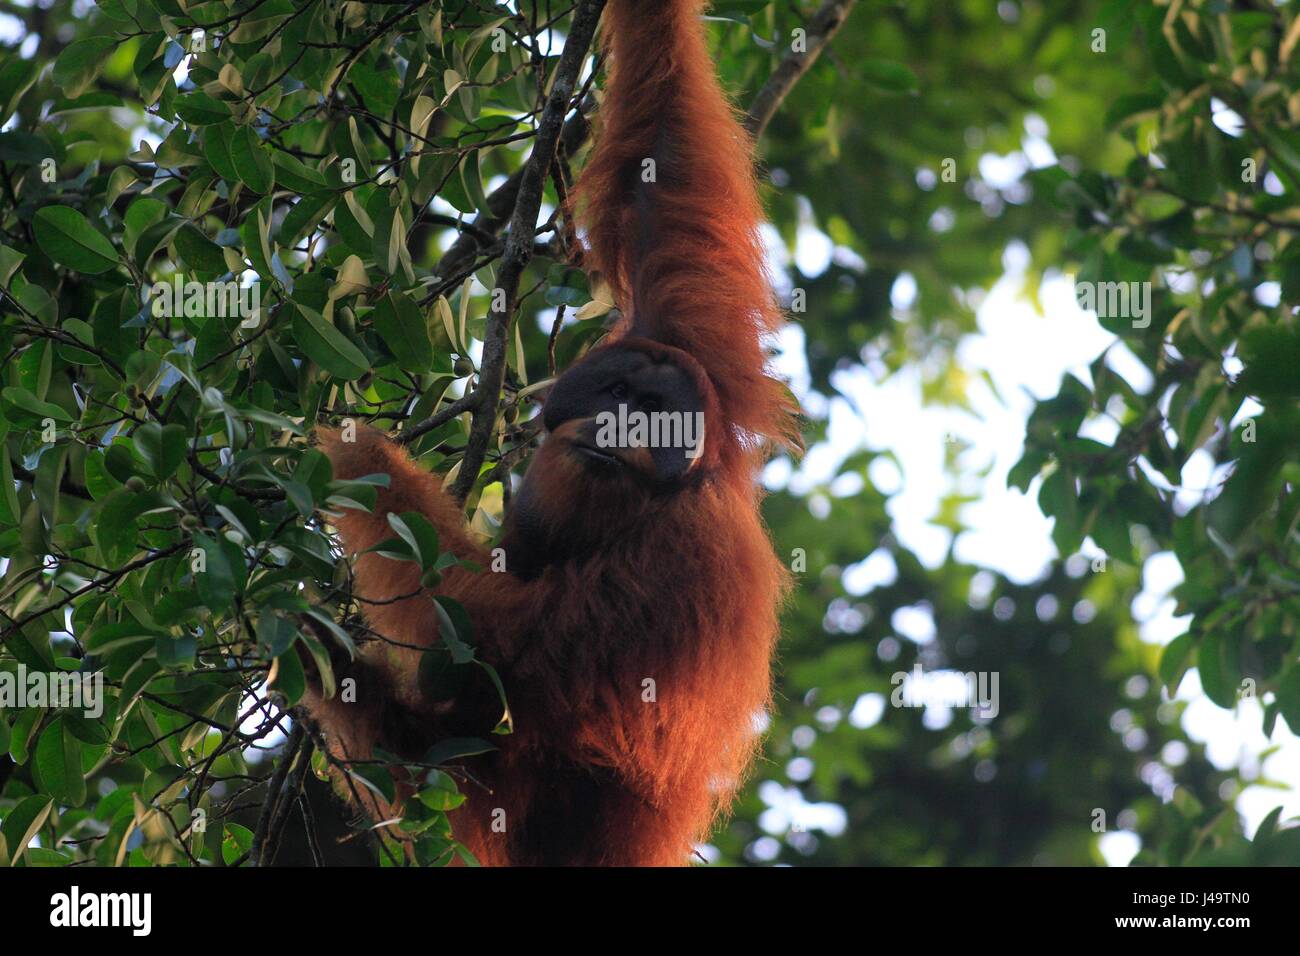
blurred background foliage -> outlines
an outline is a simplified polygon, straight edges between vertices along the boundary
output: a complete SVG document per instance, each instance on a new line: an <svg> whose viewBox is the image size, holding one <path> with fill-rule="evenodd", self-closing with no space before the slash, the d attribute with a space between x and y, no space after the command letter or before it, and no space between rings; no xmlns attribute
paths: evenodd
<svg viewBox="0 0 1300 956"><path fill-rule="evenodd" d="M779 552L807 560L786 614L767 749L731 820L703 854L722 864L1101 864L1101 831L1131 830L1143 840L1137 863L1300 863L1298 831L1272 818L1248 841L1231 803L1242 785L1235 769L1217 769L1179 724L1186 703L1165 694L1194 666L1211 700L1232 708L1243 690L1263 700L1267 733L1300 727L1297 410L1300 333L1290 307L1300 292L1297 13L1262 2L857 2L829 48L786 99L757 146L774 233L792 256L810 228L834 243L828 266L804 275L793 256L777 279L801 329L810 457L831 450L836 467L810 484L776 482L765 509ZM438 3L385 31L393 6L271 0L249 32L194 58L179 86L170 77L192 21L220 31L243 4L144 0L44 4L5 0L0 68L0 154L6 466L18 491L0 504L6 624L23 619L0 660L86 668L97 627L136 641L101 649L124 686L102 727L88 729L59 714L0 713L8 758L0 794L5 836L39 834L29 863L189 861L178 842L196 806L223 820L190 850L206 862L246 859L279 715L269 703L240 736L229 731L283 647L297 581L308 581L313 606L344 613L310 506L363 491L331 485L287 421L359 417L408 428L459 387L454 359L478 355L434 300L480 337L497 249L460 261L479 281L466 290L448 268L460 212L496 231L490 197L528 153L514 141L560 48L514 44L497 55L482 40L495 22L534 37L567 24L565 3L509 5ZM843 371L920 372L926 403L967 409L974 377L957 350L1016 243L1030 251L1021 294L1035 304L1045 276L1153 283L1151 324L1100 318L1156 379L1141 394L1102 360L1035 407L1012 483L1038 498L1062 559L1028 585L948 557L931 567L901 543L869 469L885 449L832 447L828 407ZM272 316L249 361L222 352L238 331L203 321L142 329L129 287L177 274L218 275L232 252L258 272ZM505 397L524 424L535 412L526 384L545 378L556 306L569 310L557 347L560 367L600 330L571 316L593 296L550 236L529 269ZM818 3L717 2L711 32L721 74L743 107L755 95ZM214 595L169 557L77 600L70 620L51 607L91 578L77 559L110 566L203 538L217 562L234 526L251 571ZM894 675L916 667L998 673L998 716L889 707ZM1149 554L1174 551L1187 578L1174 595L1190 629L1166 648L1142 640L1130 610ZM357 257L366 277L427 310L430 367L406 371L368 292L339 287ZM72 206L124 247L120 263L91 278L41 237L38 208ZM344 355L314 354L286 319L300 305L319 313L337 302L336 321L376 375L353 374ZM450 94L425 131L440 150L419 175L410 164L417 63L428 68L434 98L470 74L484 85ZM386 237L395 209L418 209L434 164L441 178L433 215L405 223L410 268L357 234L357 201ZM240 188L207 146L249 130L275 172L275 191ZM351 41L374 32L338 92L350 109L321 115L313 106L350 50L293 43ZM1203 503L1178 505L1183 468L1198 450L1225 466ZM465 425L453 420L414 443L432 468L455 468ZM846 587L844 570L884 551L898 574L865 596ZM331 165L342 156L376 172L393 156L403 180L349 190ZM446 862L445 799L427 800L418 823L431 862ZM160 435L142 440L140 394L187 443L173 465ZM33 432L46 402L81 427L47 450ZM299 197L321 204L323 240L309 259L300 251L315 222L285 222ZM126 364L137 346L165 362L172 349L203 353L202 367L165 375L154 358ZM501 508L500 484L470 498L478 526L490 533ZM324 787L306 780L322 833L344 832ZM965 500L954 493L930 519L959 534ZM1083 423L1104 414L1119 426L1111 443L1078 436ZM321 840L330 858L373 859L372 848ZM933 633L901 636L898 616L921 613ZM280 862L311 859L296 831L286 837ZM220 79L231 62L258 109ZM990 156L1020 164L1016 176L988 176ZM84 793L59 770L77 759L89 782ZM111 468L91 438L129 449ZM1051 145L1048 157L1027 156L1026 133ZM117 502L112 536L98 529L108 500ZM144 190L164 204L130 216ZM108 350L123 375L76 344ZM900 279L915 286L903 309L895 303ZM502 453L530 438L507 428ZM180 594L153 620L148 604ZM194 673L222 658L238 668ZM52 155L56 181L38 176Z"/></svg>
<svg viewBox="0 0 1300 956"><path fill-rule="evenodd" d="M1215 703L1231 708L1243 691L1265 700L1266 731L1298 728L1295 399L1300 392L1294 235L1300 223L1293 177L1297 118L1294 12L1259 4L1179 3L979 3L878 5L858 10L836 41L832 60L799 86L765 136L761 153L784 185L774 202L776 224L791 244L806 216L853 254L816 277L791 276L813 304L802 321L813 388L833 395L832 372L874 358L890 370L919 366L930 402L966 405L957 342L973 331L982 293L1003 274L1003 251L1018 240L1032 252L1022 291L1033 302L1045 273L1075 273L1088 282L1151 281L1154 319L1144 330L1124 316L1100 319L1155 374L1155 386L1140 395L1098 358L1089 386L1072 377L1030 416L1024 456L1009 481L1037 495L1062 556L1076 555L1087 536L1110 556L1104 574L1078 557L1027 587L949 559L929 572L891 538L884 496L871 485L868 451L845 459L840 472L860 475L862 491L836 494L837 477L801 496L778 492L768 505L778 542L810 548L809 569L789 617L769 766L719 846L728 858L794 863L1083 864L1101 861L1094 810L1143 838L1138 863L1294 862L1296 834L1267 820L1253 846L1244 841L1231 803L1242 781L1211 766L1178 724L1185 703L1160 696L1194 664ZM854 721L864 690L889 700L890 675L923 666L1001 673L1002 711L986 724L958 710L944 727L925 727L919 712L871 705ZM1186 572L1176 613L1194 614L1188 634L1164 649L1141 641L1130 611L1143 557L1172 549ZM1199 448L1238 466L1212 507L1175 505L1182 468ZM893 554L898 579L862 598L846 590L841 572L879 545ZM981 160L1022 153L1027 128L1046 138L1059 163L1034 157L1011 185L986 181ZM934 639L922 645L896 637L894 611L919 605L934 616ZM1229 438L1227 425L1253 397L1261 438L1254 445ZM1083 421L1105 410L1120 425L1111 445L1077 436ZM906 67L915 79L901 90L881 89L876 58ZM901 315L890 295L904 272L916 283L915 299ZM1212 122L1225 103L1239 112L1244 130ZM960 501L934 519L961 531ZM830 820L836 836L798 825L799 818ZM943 160L955 159L956 183L942 181Z"/></svg>

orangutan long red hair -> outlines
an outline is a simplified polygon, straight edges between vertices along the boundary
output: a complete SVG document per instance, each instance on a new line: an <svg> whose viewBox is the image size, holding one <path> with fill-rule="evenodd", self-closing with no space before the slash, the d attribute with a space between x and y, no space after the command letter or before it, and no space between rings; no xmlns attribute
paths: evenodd
<svg viewBox="0 0 1300 956"><path fill-rule="evenodd" d="M463 689L452 702L426 700L416 679L421 654L440 639L431 594L454 596L472 618L477 655L500 673L513 714L515 733L496 739L498 751L466 760L468 802L451 814L454 835L486 864L682 865L728 805L755 751L759 720L770 700L770 667L787 576L761 523L756 475L764 442L790 440L792 416L783 385L767 375L762 337L781 321L765 271L757 228L761 218L748 141L716 79L703 36L701 0L612 0L602 29L612 71L600 112L601 130L576 192L586 265L606 278L626 318L624 325L562 375L545 401L546 431L502 531L505 571L464 532L463 515L433 477L376 432L362 431L348 444L333 430L320 435L338 478L387 473L392 480L371 514L351 509L334 521L355 562L355 587L371 629L386 639L367 645L347 673L358 681L356 703L314 696L309 707L339 758L365 761L376 747L412 760L440 738L490 730L496 694L489 686ZM484 566L480 573L458 568L422 594L416 564L362 552L393 535L386 514L419 510L439 529L443 547ZM693 452L594 441L595 416L618 409L703 415L704 445ZM377 804L368 808L377 817L393 809Z"/></svg>

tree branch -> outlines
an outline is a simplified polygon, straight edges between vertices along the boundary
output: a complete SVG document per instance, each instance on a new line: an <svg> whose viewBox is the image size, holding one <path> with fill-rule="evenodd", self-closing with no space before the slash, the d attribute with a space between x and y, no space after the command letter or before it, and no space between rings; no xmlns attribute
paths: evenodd
<svg viewBox="0 0 1300 956"><path fill-rule="evenodd" d="M84 488L75 485L66 471L61 477L59 492L87 501L94 501L93 496ZM35 481L36 477L35 473L18 464L10 462L14 478L18 480L30 483Z"/></svg>
<svg viewBox="0 0 1300 956"><path fill-rule="evenodd" d="M472 264L480 251L491 246L497 232L504 227L516 205L526 165L519 169L488 195L486 213L473 222L474 231L462 228L461 234L441 257L435 270L438 277L445 280L457 275ZM565 152L571 154L582 146L590 132L590 124L581 109L564 123L561 138Z"/></svg>
<svg viewBox="0 0 1300 956"><path fill-rule="evenodd" d="M409 444L425 434L437 428L461 414L474 408L477 397L475 393L471 392L445 405L431 416L423 421L402 432L395 440L399 444Z"/></svg>
<svg viewBox="0 0 1300 956"><path fill-rule="evenodd" d="M267 863L265 848L275 815L275 811L280 802L286 777L305 739L305 730L300 723L295 725L290 738L270 781L256 828L250 846L250 861L253 866L261 866Z"/></svg>
<svg viewBox="0 0 1300 956"><path fill-rule="evenodd" d="M310 767L314 748L313 742L304 732L300 749L297 755L297 764L293 769L285 783L263 852L261 866L272 866L279 851L293 806L298 804L303 796L303 787L307 772Z"/></svg>
<svg viewBox="0 0 1300 956"><path fill-rule="evenodd" d="M757 140L787 95L797 82L808 70L847 18L857 0L826 0L809 21L806 30L805 48L803 52L789 52L754 98L745 118L745 127L753 139Z"/></svg>
<svg viewBox="0 0 1300 956"><path fill-rule="evenodd" d="M496 409L505 374L508 327L517 305L519 280L532 255L536 225L546 179L554 158L581 67L593 38L606 0L582 0L576 11L540 122L534 150L523 169L505 248L490 302L495 303L489 315L469 437L451 495L462 503L477 480L495 424Z"/></svg>

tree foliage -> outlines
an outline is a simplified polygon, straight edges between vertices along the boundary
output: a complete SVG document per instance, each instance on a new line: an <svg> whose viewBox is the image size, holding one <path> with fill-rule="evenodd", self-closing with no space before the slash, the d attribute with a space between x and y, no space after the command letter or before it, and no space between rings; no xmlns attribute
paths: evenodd
<svg viewBox="0 0 1300 956"><path fill-rule="evenodd" d="M573 226L558 212L584 153L601 83L597 61L567 78L556 161L537 182L535 236L503 241L558 83L575 10L565 3L111 0L87 8L59 1L5 12L22 23L0 57L0 406L0 602L4 672L104 674L105 711L31 705L0 710L0 863L229 864L272 860L290 815L324 823L330 801L296 801L328 759L286 716L305 690L304 652L330 683L329 652L366 635L322 511L375 500L373 481L337 482L308 437L316 423L375 423L462 490L474 528L492 535L537 435L536 400L549 377L600 336L610 304L569 261ZM955 560L928 569L899 542L869 468L883 451L855 448L824 487L774 492L766 511L779 551L808 555L786 621L767 758L714 849L723 862L1098 863L1096 808L1144 838L1144 862L1296 862L1300 840L1274 817L1248 842L1230 803L1244 781L1211 765L1178 723L1184 704L1161 695L1194 666L1210 699L1232 708L1245 688L1264 701L1266 733L1300 727L1297 410L1300 151L1296 13L1267 6L1177 0L1171 3L861 3L758 140L773 228L790 250L813 224L841 251L821 273L784 276L808 297L803 326L811 397L835 396L835 372L869 362L923 369L927 400L961 407L969 401L956 345L975 328L976 293L998 279L1009 242L1032 250L1027 296L1054 270L1100 285L1150 282L1149 316L1101 315L1101 323L1150 370L1156 385L1140 394L1101 357L1034 410L1011 483L1037 496L1063 560L1041 581L1022 586ZM750 103L819 5L718 2L711 33L724 81ZM1001 714L927 727L918 710L888 708L874 723L851 716L867 694L890 698L892 674L918 665L999 673ZM415 863L456 859L447 819L462 798L455 760L491 740L448 740L418 765L428 783L399 826L417 837ZM1171 550L1186 574L1175 596L1191 627L1164 649L1142 642L1129 609L1148 555ZM997 186L979 171L982 156L1018 154L1027 117L1040 117L1059 161ZM385 551L436 576L452 561L419 516L399 516ZM471 624L440 603L449 650L429 665L441 681L475 665ZM895 560L898 578L865 598L846 589L842 570L880 548ZM1227 467L1192 507L1174 500L1195 454ZM842 808L847 828L801 829L779 808L795 801ZM934 615L936 639L920 645L897 639L893 612L921 605ZM392 778L379 766L349 768L348 785L391 792ZM1067 565L1087 539L1109 557L1106 574ZM915 304L900 323L890 294L903 273L917 284ZM1082 424L1104 414L1120 426L1111 444L1078 436ZM960 534L963 504L954 494L935 521ZM829 418L814 412L807 426L813 452L828 439ZM367 853L388 864L407 859L373 834ZM480 345L500 333L500 364Z"/></svg>
<svg viewBox="0 0 1300 956"><path fill-rule="evenodd" d="M1036 496L1063 560L1085 546L1106 561L1024 587L949 560L928 573L892 537L884 496L872 488L869 451L846 459L834 481L813 490L826 507L815 519L799 497L781 493L772 502L773 523L788 543L817 542L808 564L821 573L797 594L781 707L769 751L777 760L722 847L749 860L909 863L1076 863L1098 860L1095 811L1142 836L1144 863L1273 863L1297 859L1297 832L1272 815L1248 842L1231 802L1250 779L1212 767L1178 724L1187 702L1168 698L1193 666L1211 700L1231 710L1246 696L1263 701L1264 731L1276 740L1300 727L1297 709L1296 490L1295 234L1297 229L1295 47L1300 25L1293 13L1241 4L1013 4L977 12L972 5L919 4L894 9L836 43L842 57L883 56L911 65L920 80L920 104L870 89L867 72L821 73L826 121L794 131L800 112L783 110L768 155L795 184L778 202L809 195L824 230L868 261L866 271L837 262L806 285L820 313L807 338L811 378L828 391L848 349L895 369L923 358L929 400L963 406L968 378L953 346L975 326L972 291L996 279L1006 243L1021 240L1033 254L1023 293L1036 300L1039 280L1063 272L1094 292L1104 283L1150 283L1150 317L1099 308L1101 323L1153 373L1154 385L1141 394L1101 356L1034 409L1010 484ZM891 711L865 731L848 719L864 689L889 698L889 674L931 667L1001 671L1004 709L991 723L958 712L946 728L924 728L915 713ZM1140 641L1129 607L1140 589L1142 562L1157 551L1174 553L1186 576L1173 595L1189 629L1163 649ZM1021 158L1026 117L1044 127L1059 161L1030 169L1011 186L990 182L978 165L988 154ZM897 581L862 598L847 591L839 573L878 541L899 567ZM937 634L932 644L897 651L892 612L920 604L933 612ZM842 836L790 828L791 804L844 806L848 825ZM1212 456L1214 480L1189 506L1184 468L1197 451ZM889 292L904 271L920 290L900 330ZM1080 436L1081 426L1104 416L1119 426L1111 443ZM962 499L954 494L936 520L960 534ZM833 493L843 475L858 477L865 489L853 499ZM793 94L796 103L818 95L816 77ZM960 172L951 186L938 177L945 158ZM1185 762L1168 757L1170 741L1191 749ZM851 101L871 123L844 116Z"/></svg>

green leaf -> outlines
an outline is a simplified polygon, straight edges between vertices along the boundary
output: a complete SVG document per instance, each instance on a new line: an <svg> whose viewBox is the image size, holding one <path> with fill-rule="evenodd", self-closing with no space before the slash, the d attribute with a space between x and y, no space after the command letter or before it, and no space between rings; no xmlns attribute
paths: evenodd
<svg viewBox="0 0 1300 956"><path fill-rule="evenodd" d="M66 732L63 719L56 719L45 728L36 747L34 766L45 791L62 804L78 806L85 801L86 787L80 764L80 743L70 734Z"/></svg>
<svg viewBox="0 0 1300 956"><path fill-rule="evenodd" d="M64 361L73 365L100 365L100 359L95 353L66 343L59 343L56 347L57 354ZM93 331L89 324L81 320L73 318L63 320L62 326L64 332L69 334L76 340L90 346L94 346L94 338Z"/></svg>
<svg viewBox="0 0 1300 956"><path fill-rule="evenodd" d="M1225 642L1220 632L1212 632L1202 637L1197 656L1197 666L1202 685L1208 697L1219 706L1229 709L1235 707L1237 700L1237 685L1227 661Z"/></svg>
<svg viewBox="0 0 1300 956"><path fill-rule="evenodd" d="M1300 396L1300 330L1290 325L1285 325L1257 327L1244 333L1241 338L1241 356L1246 365L1240 380L1240 386L1245 392L1265 398L1295 398Z"/></svg>
<svg viewBox="0 0 1300 956"><path fill-rule="evenodd" d="M465 607L454 598L444 595L439 595L433 600L438 619L440 640L446 645L457 663L466 663L474 659L474 652L471 643L473 636L473 624Z"/></svg>
<svg viewBox="0 0 1300 956"><path fill-rule="evenodd" d="M75 98L87 89L107 60L109 52L117 46L119 41L113 36L101 36L74 41L62 50L57 57L52 73L53 82L61 88L68 97Z"/></svg>
<svg viewBox="0 0 1300 956"><path fill-rule="evenodd" d="M46 709L42 707L29 707L20 711L12 727L9 748L9 752L14 762L20 765L25 765L30 756L29 745L37 724L43 717ZM14 846L11 839L9 845Z"/></svg>
<svg viewBox="0 0 1300 956"><path fill-rule="evenodd" d="M238 182L240 178L232 154L232 141L235 134L235 127L230 124L221 124L205 129L203 136L203 153L208 162L221 178L231 183Z"/></svg>
<svg viewBox="0 0 1300 956"><path fill-rule="evenodd" d="M194 658L197 648L197 642L193 634L187 633L178 636L169 634L158 638L154 644L155 655L160 664L165 667L178 668L189 668L193 666Z"/></svg>
<svg viewBox="0 0 1300 956"><path fill-rule="evenodd" d="M26 257L26 254L0 244L0 286L8 286L20 266Z"/></svg>
<svg viewBox="0 0 1300 956"><path fill-rule="evenodd" d="M236 823L225 823L221 847L222 857L227 866L232 865L245 854L251 851L253 832L246 827Z"/></svg>
<svg viewBox="0 0 1300 956"><path fill-rule="evenodd" d="M164 231L177 229L183 221L169 216L168 206L153 197L142 196L135 199L126 210L122 235L123 247L136 258L145 261L165 238Z"/></svg>
<svg viewBox="0 0 1300 956"><path fill-rule="evenodd" d="M272 657L280 657L290 649L297 637L297 627L286 618L273 612L268 612L260 615L257 621L256 631L259 643L265 648L268 655Z"/></svg>
<svg viewBox="0 0 1300 956"><path fill-rule="evenodd" d="M1276 698L1279 710L1293 733L1300 733L1300 666L1292 665L1281 677L1276 694Z"/></svg>
<svg viewBox="0 0 1300 956"><path fill-rule="evenodd" d="M919 82L914 72L904 64L888 60L873 58L864 58L858 61L857 66L865 80L872 85L885 90L895 92L912 92L918 88Z"/></svg>
<svg viewBox="0 0 1300 956"><path fill-rule="evenodd" d="M52 374L53 344L49 339L43 339L29 347L23 354L18 363L18 374L19 384L30 392L39 400L45 400Z"/></svg>
<svg viewBox="0 0 1300 956"><path fill-rule="evenodd" d="M1044 515L1055 518L1052 533L1053 540L1062 554L1072 553L1078 547L1080 534L1080 522L1079 505L1074 478L1063 465L1059 465L1040 485L1038 499Z"/></svg>
<svg viewBox="0 0 1300 956"><path fill-rule="evenodd" d="M212 610L224 612L231 608L236 590L236 570L227 550L220 541L208 534L198 534L194 536L194 545L201 550L204 557L202 571L196 568L193 575L196 590L206 606Z"/></svg>
<svg viewBox="0 0 1300 956"><path fill-rule="evenodd" d="M371 316L376 329L396 359L399 367L411 372L427 372L433 364L433 352L428 333L428 325L414 301L403 292L389 292L376 306Z"/></svg>
<svg viewBox="0 0 1300 956"><path fill-rule="evenodd" d="M165 479L171 476L184 459L188 448L187 433L185 428L177 423L161 426L156 422L149 422L137 429L134 434L135 448L158 479Z"/></svg>
<svg viewBox="0 0 1300 956"><path fill-rule="evenodd" d="M1241 444L1237 466L1220 493L1206 508L1206 523L1224 541L1234 544L1241 540L1277 500L1282 481L1281 472L1289 449L1293 448L1294 436L1300 428L1300 411L1278 403L1256 419L1258 435L1255 442Z"/></svg>
<svg viewBox="0 0 1300 956"><path fill-rule="evenodd" d="M383 766L362 764L354 764L348 768L348 775L356 782L383 798L384 802L391 802L395 799L396 789L391 773Z"/></svg>
<svg viewBox="0 0 1300 956"><path fill-rule="evenodd" d="M301 661L296 650L292 647L277 657L278 666L275 679L272 683L272 688L286 698L286 705L292 707L301 700L307 689L307 681Z"/></svg>
<svg viewBox="0 0 1300 956"><path fill-rule="evenodd" d="M257 134L248 126L236 128L230 140L230 152L234 168L238 179L254 192L263 195L270 193L275 181L273 163Z"/></svg>
<svg viewBox="0 0 1300 956"><path fill-rule="evenodd" d="M303 454L293 473L293 480L309 488L314 501L323 501L327 495L332 476L332 466L328 457L314 448L309 448Z"/></svg>
<svg viewBox="0 0 1300 956"><path fill-rule="evenodd" d="M138 529L137 519L147 513L168 507L156 492L136 494L126 489L108 495L101 506L98 521L93 528L95 539L102 554L111 561L125 558L136 550Z"/></svg>
<svg viewBox="0 0 1300 956"><path fill-rule="evenodd" d="M36 240L41 249L56 262L83 273L98 274L113 268L117 263L117 254L112 244L79 212L67 206L47 206L38 210L34 218Z"/></svg>
<svg viewBox="0 0 1300 956"><path fill-rule="evenodd" d="M440 811L449 811L461 806L467 797L459 792L454 780L448 774L433 769L429 774L430 785L420 790L416 795L420 802L430 809Z"/></svg>
<svg viewBox="0 0 1300 956"><path fill-rule="evenodd" d="M9 56L0 62L0 116L9 117L15 112L18 102L35 80L42 66L37 58L26 59L16 56Z"/></svg>
<svg viewBox="0 0 1300 956"><path fill-rule="evenodd" d="M438 643L424 651L420 656L417 675L417 682L419 691L427 701L434 702L454 700L461 695L471 674L469 669L456 663L449 649L443 643Z"/></svg>
<svg viewBox="0 0 1300 956"><path fill-rule="evenodd" d="M451 738L439 742L429 749L421 759L421 763L430 764L435 766L444 764L452 760L492 752L498 748L486 741L476 738Z"/></svg>
<svg viewBox="0 0 1300 956"><path fill-rule="evenodd" d="M101 720L87 717L78 712L72 711L65 711L62 718L66 731L74 736L81 742L97 746L109 744L110 737Z"/></svg>
<svg viewBox="0 0 1300 956"><path fill-rule="evenodd" d="M369 370L369 363L365 356L351 341L313 309L298 305L293 320L293 331L298 347L314 362L333 376L347 380L358 379Z"/></svg>
<svg viewBox="0 0 1300 956"><path fill-rule="evenodd" d="M273 255L266 218L259 203L255 213L246 214L239 231L246 255L259 275L267 280L273 277L271 261Z"/></svg>
<svg viewBox="0 0 1300 956"><path fill-rule="evenodd" d="M153 643L163 633L155 629L147 627L132 620L126 620L121 622L100 625L92 628L86 637L85 642L87 649L101 655L134 644Z"/></svg>
<svg viewBox="0 0 1300 956"><path fill-rule="evenodd" d="M187 265L203 279L212 279L227 272L228 268L221 248L209 239L195 227L187 224L177 231L173 240L177 252Z"/></svg>
<svg viewBox="0 0 1300 956"><path fill-rule="evenodd" d="M21 509L16 490L12 468L7 449L0 447L0 525L13 526L18 525L21 517ZM0 752L5 751L6 747L0 747Z"/></svg>
<svg viewBox="0 0 1300 956"><path fill-rule="evenodd" d="M373 553L396 560L405 560L416 561L417 557L411 549L410 545L400 538L387 538L358 553Z"/></svg>
<svg viewBox="0 0 1300 956"><path fill-rule="evenodd" d="M1300 191L1300 137L1294 130L1280 129L1272 130L1258 126L1254 131L1268 150L1280 178L1286 182L1291 192Z"/></svg>
<svg viewBox="0 0 1300 956"><path fill-rule="evenodd" d="M1117 97L1107 110L1104 121L1106 127L1114 127L1120 125L1123 121L1140 114L1157 111L1164 103L1163 97L1153 93L1136 93Z"/></svg>
<svg viewBox="0 0 1300 956"><path fill-rule="evenodd" d="M76 420L60 407L51 403L40 401L29 392L13 385L0 389L0 398L20 414L26 413L39 419L51 418L57 421L68 422Z"/></svg>
<svg viewBox="0 0 1300 956"><path fill-rule="evenodd" d="M271 2L259 2L248 7L248 12L239 18L239 25L229 34L228 41L235 44L250 44L265 38L288 16L294 13L294 5L288 0L271 0Z"/></svg>
<svg viewBox="0 0 1300 956"><path fill-rule="evenodd" d="M184 121L194 126L214 125L231 119L231 111L225 104L202 92L193 92L176 97L174 106L177 113Z"/></svg>
<svg viewBox="0 0 1300 956"><path fill-rule="evenodd" d="M119 482L124 482L136 473L136 463L131 451L133 444L128 438L111 445L104 454L104 468L108 474Z"/></svg>
<svg viewBox="0 0 1300 956"><path fill-rule="evenodd" d="M1175 693L1189 665L1192 651L1195 645L1195 638L1189 632L1181 635L1169 643L1164 649L1159 662L1159 676L1171 696Z"/></svg>
<svg viewBox="0 0 1300 956"><path fill-rule="evenodd" d="M302 196L279 224L276 238L279 243L286 246L293 246L309 232L317 227L334 205L336 198L333 193L320 192Z"/></svg>
<svg viewBox="0 0 1300 956"><path fill-rule="evenodd" d="M52 148L43 138L21 131L0 132L0 161L28 165L40 164L44 158L52 157Z"/></svg>
<svg viewBox="0 0 1300 956"><path fill-rule="evenodd" d="M291 154L278 150L271 150L271 157L275 172L275 180L283 187L301 195L316 192L326 186L325 177L307 166Z"/></svg>
<svg viewBox="0 0 1300 956"><path fill-rule="evenodd" d="M420 564L423 571L433 566L439 555L439 538L436 530L423 514L407 511L400 515L388 514L388 523L410 547L415 558Z"/></svg>
<svg viewBox="0 0 1300 956"><path fill-rule="evenodd" d="M0 827L9 855L4 861L8 866L14 864L24 853L28 845L46 821L54 802L49 796L41 794L24 798L14 807L7 812Z"/></svg>

